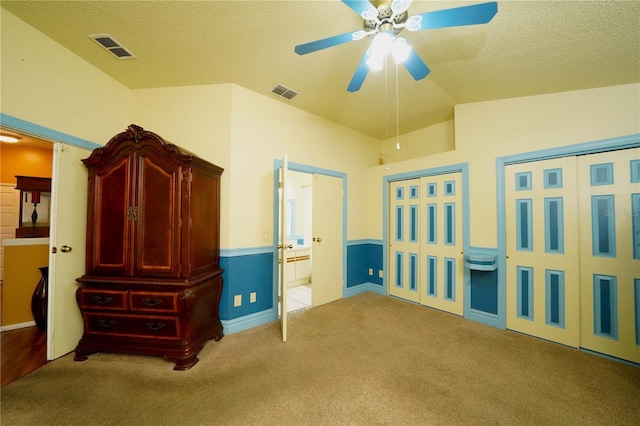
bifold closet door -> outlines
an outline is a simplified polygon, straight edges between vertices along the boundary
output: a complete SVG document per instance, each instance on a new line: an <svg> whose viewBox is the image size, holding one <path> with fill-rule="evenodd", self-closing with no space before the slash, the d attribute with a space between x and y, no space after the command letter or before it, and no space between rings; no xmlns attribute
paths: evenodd
<svg viewBox="0 0 640 426"><path fill-rule="evenodd" d="M635 148L578 157L579 201L581 281L581 344L584 348L640 364L640 148Z"/></svg>
<svg viewBox="0 0 640 426"><path fill-rule="evenodd" d="M388 263L388 286L390 295L416 302L420 301L419 286L420 233L419 226L420 196L420 179L389 182L389 227L388 238L389 242Z"/></svg>
<svg viewBox="0 0 640 426"><path fill-rule="evenodd" d="M460 172L439 175L422 177L419 184L420 194L420 223L423 227L420 231L420 303L424 305L459 315L463 315L464 304L463 297L464 292L463 231L462 182Z"/></svg>
<svg viewBox="0 0 640 426"><path fill-rule="evenodd" d="M574 347L579 347L579 274L578 217L575 157L560 158L505 166L506 244L506 328Z"/></svg>

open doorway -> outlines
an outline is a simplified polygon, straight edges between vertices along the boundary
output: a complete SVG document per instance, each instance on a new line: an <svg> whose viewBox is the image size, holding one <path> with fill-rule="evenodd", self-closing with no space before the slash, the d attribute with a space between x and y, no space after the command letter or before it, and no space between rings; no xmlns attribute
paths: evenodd
<svg viewBox="0 0 640 426"><path fill-rule="evenodd" d="M285 259L280 259L287 262L285 281L286 281L287 312L290 313L310 308L312 304L312 208L313 200L312 196L313 184L312 174L296 171L289 171L288 176L287 195L279 191L279 197L286 196L287 219L286 230L287 239L286 243L289 248L285 253Z"/></svg>
<svg viewBox="0 0 640 426"><path fill-rule="evenodd" d="M43 276L42 268L48 268L50 192L20 190L17 175L24 182L40 184L52 178L53 143L2 127L0 131L7 139L0 143L2 154L0 178L0 275L1 342L2 350L2 387L46 364L47 360L47 337L41 317L37 326L32 308L32 299ZM36 193L38 198L36 204L32 204ZM11 264L5 271L6 260ZM9 256L5 258L5 250L8 250Z"/></svg>
<svg viewBox="0 0 640 426"><path fill-rule="evenodd" d="M292 296L285 298L288 306L287 312L314 307L340 299L344 295L346 271L346 199L347 177L344 173L288 162L285 185L280 181L283 162L276 159L274 173L274 235L280 236L280 223L283 211L290 213L291 219L283 225L286 234L274 241L274 248L278 247L278 255L275 259L274 282L274 306L278 306L278 313L281 313L278 300L282 297L279 276L281 271L282 257L285 257L285 282L285 288L295 288L287 292ZM284 197L281 187L287 188ZM283 196L286 203L282 206ZM295 298L303 298L302 302Z"/></svg>

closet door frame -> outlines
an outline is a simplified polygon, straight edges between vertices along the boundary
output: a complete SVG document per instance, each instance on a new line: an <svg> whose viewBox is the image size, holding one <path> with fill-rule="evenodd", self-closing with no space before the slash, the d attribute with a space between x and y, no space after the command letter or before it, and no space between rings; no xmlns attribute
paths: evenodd
<svg viewBox="0 0 640 426"><path fill-rule="evenodd" d="M623 149L640 147L640 134L613 138L555 148L541 150L500 157L496 159L497 210L498 221L497 232L498 230L497 249L498 257L497 261L498 281L498 328L506 329L506 249L507 245L506 230L506 204L505 171L506 166L514 164L572 156L592 154Z"/></svg>

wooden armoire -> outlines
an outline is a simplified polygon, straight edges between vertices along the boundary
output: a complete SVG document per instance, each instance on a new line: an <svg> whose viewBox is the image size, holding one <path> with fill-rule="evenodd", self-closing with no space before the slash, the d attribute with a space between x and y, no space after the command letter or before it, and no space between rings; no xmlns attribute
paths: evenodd
<svg viewBox="0 0 640 426"><path fill-rule="evenodd" d="M86 274L76 280L81 284L76 295L84 323L84 333L75 350L75 361L84 361L92 353L101 351L161 356L175 363L175 370L188 370L198 361L197 354L209 339L219 341L224 335L218 312L222 286L222 270L219 263L220 180L223 169L184 151L155 134L131 124L126 131L115 136L103 147L95 149L83 162L88 169L88 198L86 264Z"/></svg>

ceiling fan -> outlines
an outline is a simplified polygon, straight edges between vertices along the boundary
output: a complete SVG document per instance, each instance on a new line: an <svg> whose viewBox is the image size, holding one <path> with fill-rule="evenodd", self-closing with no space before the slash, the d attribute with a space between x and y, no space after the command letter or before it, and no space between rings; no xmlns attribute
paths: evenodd
<svg viewBox="0 0 640 426"><path fill-rule="evenodd" d="M423 79L429 74L430 70L425 63L404 38L396 36L405 28L409 31L416 31L488 23L497 14L497 2L492 2L428 12L409 16L407 11L413 0L374 1L362 0L342 0L342 2L361 16L364 20L363 29L295 46L295 53L302 55L349 42L356 41L368 36L373 38L371 45L364 54L347 89L350 92L359 91L370 69L374 70L382 68L386 55L392 54L396 64L402 63L415 80Z"/></svg>

